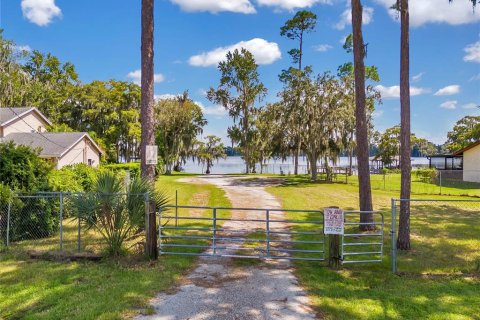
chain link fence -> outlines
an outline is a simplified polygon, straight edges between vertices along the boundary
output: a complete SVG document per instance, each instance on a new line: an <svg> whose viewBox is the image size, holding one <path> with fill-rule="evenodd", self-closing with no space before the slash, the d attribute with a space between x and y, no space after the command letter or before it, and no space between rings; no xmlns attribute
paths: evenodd
<svg viewBox="0 0 480 320"><path fill-rule="evenodd" d="M136 206L143 205L148 197L144 194L133 195L121 194L67 193L38 193L30 195L15 195L11 200L0 204L0 246L10 247L17 250L28 251L47 252L52 251L98 253L104 251L106 247L105 233L99 230L113 227L120 222L118 217L129 214L126 206ZM105 212L101 220L94 216L88 217L84 214L87 206L95 207L100 212L103 208L112 212ZM138 237L124 239L126 246L130 248L143 241ZM118 226L125 228L129 226Z"/></svg>
<svg viewBox="0 0 480 320"><path fill-rule="evenodd" d="M392 245L392 267L394 271L402 273L418 273L426 275L471 275L480 276L480 200L442 200L412 199L410 200L392 200L392 243L397 244L401 202L410 206L410 220L411 250L403 251L396 250L396 246Z"/></svg>
<svg viewBox="0 0 480 320"><path fill-rule="evenodd" d="M476 196L480 197L480 171L448 170L438 171L434 171L432 176L419 175L416 170L412 170L411 185L412 194L448 195L461 196ZM387 173L385 174L372 174L370 177L372 189L390 191L400 191L401 181L401 177L400 173ZM348 176L344 174L337 174L334 178L334 182L358 185L358 175Z"/></svg>

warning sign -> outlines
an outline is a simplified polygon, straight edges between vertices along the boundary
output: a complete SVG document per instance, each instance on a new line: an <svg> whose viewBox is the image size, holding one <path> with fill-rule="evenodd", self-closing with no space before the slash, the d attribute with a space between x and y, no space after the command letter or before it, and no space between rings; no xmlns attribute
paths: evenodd
<svg viewBox="0 0 480 320"><path fill-rule="evenodd" d="M324 234L340 234L340 235L344 233L344 212L342 209L336 208L325 208L324 211Z"/></svg>
<svg viewBox="0 0 480 320"><path fill-rule="evenodd" d="M154 145L147 145L146 148L146 164L149 165L157 165L158 161L158 146Z"/></svg>

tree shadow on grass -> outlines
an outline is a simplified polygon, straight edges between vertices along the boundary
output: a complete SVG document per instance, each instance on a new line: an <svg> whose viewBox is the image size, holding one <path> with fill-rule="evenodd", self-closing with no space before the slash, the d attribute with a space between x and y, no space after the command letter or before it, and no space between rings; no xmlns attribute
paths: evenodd
<svg viewBox="0 0 480 320"><path fill-rule="evenodd" d="M127 310L146 307L146 302L153 296L156 291L168 288L178 277L181 273L186 271L194 259L189 257L164 258L160 261L153 263L145 261L140 261L131 266L127 266L120 261L108 259L99 263L67 263L25 260L18 256L1 258L0 263L0 294L3 298L0 302L0 318L13 319L33 318L38 319L59 319L63 318L80 319L95 319L109 315L113 318L117 318Z"/></svg>

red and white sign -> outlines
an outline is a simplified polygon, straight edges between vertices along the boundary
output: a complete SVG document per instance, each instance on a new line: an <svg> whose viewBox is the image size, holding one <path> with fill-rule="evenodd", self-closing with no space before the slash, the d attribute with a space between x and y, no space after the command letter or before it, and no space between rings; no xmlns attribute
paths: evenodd
<svg viewBox="0 0 480 320"><path fill-rule="evenodd" d="M340 235L344 233L344 212L342 209L336 208L325 208L324 211L324 234L340 234Z"/></svg>

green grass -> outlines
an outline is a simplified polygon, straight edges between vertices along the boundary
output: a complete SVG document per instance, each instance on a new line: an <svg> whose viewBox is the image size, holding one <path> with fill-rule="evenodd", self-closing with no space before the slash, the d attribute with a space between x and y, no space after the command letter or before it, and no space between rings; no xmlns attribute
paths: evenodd
<svg viewBox="0 0 480 320"><path fill-rule="evenodd" d="M196 259L192 257L162 256L155 262L146 261L142 255L131 255L118 259L107 258L100 262L59 262L32 260L24 252L25 246L14 247L0 252L0 319L118 319L141 313L152 313L147 301L157 292L168 289L184 273L192 266ZM205 205L229 207L230 203L222 190L210 184L194 185L178 182L178 178L189 177L186 175L175 175L159 177L158 185L174 196L176 188L179 192L179 204L188 205ZM40 241L36 248L48 250L58 240L54 238ZM75 237L76 230L73 226L65 229L64 238Z"/></svg>
<svg viewBox="0 0 480 320"><path fill-rule="evenodd" d="M412 174L412 194L446 195L463 196L473 196L480 197L480 183L448 180L445 177L441 187L437 184L430 183L422 181L421 179ZM371 174L371 181L372 189L378 190L395 191L399 191L400 189L401 174L389 174L385 175L381 174ZM344 175L337 175L337 182L346 183L358 186L358 176L351 176L346 179Z"/></svg>
<svg viewBox="0 0 480 320"><path fill-rule="evenodd" d="M480 226L478 222L480 218L480 203L475 205L438 203L434 204L423 202L413 206L411 224L413 249L409 252L399 254L399 275L391 274L389 254L391 244L387 234L385 251L387 255L383 263L363 265L347 265L337 272L313 262L295 262L296 271L301 283L309 292L316 309L328 319L478 319L480 312L480 249ZM278 197L285 209L321 209L328 206L338 206L345 209L358 209L358 191L356 187L344 184L310 183L307 177L288 177L284 186L271 187L267 190ZM398 197L398 193L376 190L373 193L375 209L384 212L386 220L386 231L390 231L390 198ZM414 198L422 198L450 199L450 197L419 195ZM309 219L308 216L291 214L289 218Z"/></svg>

